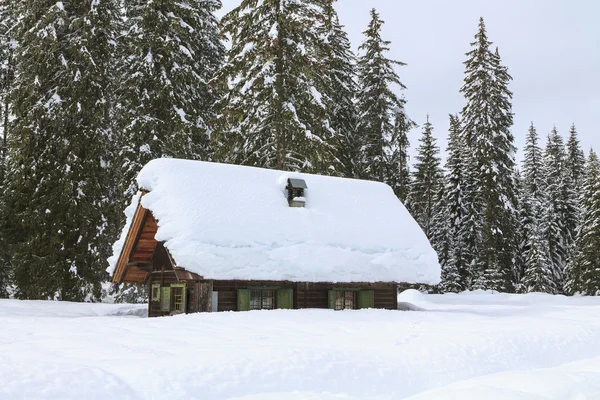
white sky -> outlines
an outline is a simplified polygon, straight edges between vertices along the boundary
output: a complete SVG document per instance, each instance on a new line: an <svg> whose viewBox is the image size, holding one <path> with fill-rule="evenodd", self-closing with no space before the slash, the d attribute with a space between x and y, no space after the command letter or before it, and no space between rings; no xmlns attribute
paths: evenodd
<svg viewBox="0 0 600 400"><path fill-rule="evenodd" d="M556 125L560 133L565 137L572 122L576 124L584 149L594 148L600 152L600 0L427 0L411 1L389 0L337 0L336 8L356 51L369 20L369 10L375 6L385 23L382 34L384 39L392 41L389 57L409 64L398 69L402 81L408 88L404 93L410 118L422 126L428 113L440 146L445 150L449 113L459 113L465 102L459 91L464 77L463 61L476 32L479 17L484 16L489 38L498 47L503 60L513 78L510 88L514 92L513 105L516 120L512 130L520 152L529 125L532 120L545 144L545 135ZM411 132L410 138L413 155L420 133L420 129ZM241 0L223 0L225 12L238 5Z"/></svg>

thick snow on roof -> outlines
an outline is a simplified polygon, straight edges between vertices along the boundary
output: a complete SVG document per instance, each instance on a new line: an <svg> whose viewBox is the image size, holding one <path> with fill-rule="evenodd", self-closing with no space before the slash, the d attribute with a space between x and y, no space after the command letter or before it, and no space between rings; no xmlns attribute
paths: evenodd
<svg viewBox="0 0 600 400"><path fill-rule="evenodd" d="M423 232L388 186L381 183L206 162L171 159L156 159L147 164L137 176L139 187L149 192L141 200L143 207L150 210L158 221L157 241L163 241L177 265L208 279L234 279L351 282L366 282L387 281L434 284L439 282L440 270L436 255ZM289 177L306 181L305 208L289 207L285 188Z"/></svg>

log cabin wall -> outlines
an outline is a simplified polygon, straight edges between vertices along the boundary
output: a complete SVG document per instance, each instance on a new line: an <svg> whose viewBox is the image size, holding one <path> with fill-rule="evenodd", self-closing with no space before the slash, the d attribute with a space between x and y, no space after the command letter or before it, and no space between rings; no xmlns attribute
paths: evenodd
<svg viewBox="0 0 600 400"><path fill-rule="evenodd" d="M214 280L212 289L214 292L218 292L218 298L217 311L237 311L237 289L246 289L252 287L276 287L282 289L293 289L295 293L295 282L279 281L239 281L231 280L227 281L223 280Z"/></svg>
<svg viewBox="0 0 600 400"><path fill-rule="evenodd" d="M237 311L237 290L253 287L276 287L282 289L294 289L294 309L309 308L328 308L328 291L337 288L351 288L363 290L373 290L374 294L374 308L397 310L397 285L392 283L342 283L338 284L330 283L316 283L277 281L217 281L213 281L213 291L218 292L218 311Z"/></svg>

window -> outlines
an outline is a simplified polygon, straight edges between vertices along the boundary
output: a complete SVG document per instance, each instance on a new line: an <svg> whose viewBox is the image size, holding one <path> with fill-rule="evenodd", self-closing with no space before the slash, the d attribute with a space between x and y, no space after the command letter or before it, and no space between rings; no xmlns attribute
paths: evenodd
<svg viewBox="0 0 600 400"><path fill-rule="evenodd" d="M161 290L160 284L152 284L151 299L151 300L156 302L160 301L160 288Z"/></svg>
<svg viewBox="0 0 600 400"><path fill-rule="evenodd" d="M344 291L340 290L336 292L335 310L354 309L356 308L356 297L357 291Z"/></svg>
<svg viewBox="0 0 600 400"><path fill-rule="evenodd" d="M336 288L338 289L329 290L328 298L329 308L336 310L357 309L370 308L374 308L374 290L362 290L351 288Z"/></svg>
<svg viewBox="0 0 600 400"><path fill-rule="evenodd" d="M256 288L242 289L237 289L237 310L240 311L258 310L271 309L294 309L294 293L293 289L283 289L276 287L254 287Z"/></svg>
<svg viewBox="0 0 600 400"><path fill-rule="evenodd" d="M250 310L273 309L275 308L275 290L261 289L257 290L250 290Z"/></svg>

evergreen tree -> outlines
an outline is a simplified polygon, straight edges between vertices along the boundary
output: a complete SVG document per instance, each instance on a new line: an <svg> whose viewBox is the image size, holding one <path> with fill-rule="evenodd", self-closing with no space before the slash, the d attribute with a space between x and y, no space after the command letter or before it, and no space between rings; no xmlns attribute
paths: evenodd
<svg viewBox="0 0 600 400"><path fill-rule="evenodd" d="M579 212L575 195L566 162L567 157L563 140L554 127L549 137L545 152L545 174L547 182L547 203L544 208L544 237L547 242L550 255L551 268L556 288L559 292L563 289L565 282L564 270L569 260L571 248L575 234Z"/></svg>
<svg viewBox="0 0 600 400"><path fill-rule="evenodd" d="M511 79L506 67L502 65L497 49L495 53L490 50L491 43L488 39L483 19L480 19L479 30L472 45L473 49L467 53L465 82L461 90L467 101L462 111L464 141L470 154L468 190L471 196L470 205L473 221L477 234L469 252L476 256L471 268L476 278L475 288L508 291L512 290L515 224L515 210L514 155L516 150L513 144L514 138L510 131L513 121L511 102L512 94L507 87Z"/></svg>
<svg viewBox="0 0 600 400"><path fill-rule="evenodd" d="M9 94L12 87L14 76L14 54L16 41L14 39L14 35L16 28L16 21L14 13L14 2L0 2L0 141L0 185L1 193L4 193L4 183L7 149L7 142L10 108ZM6 245L4 238L0 237L0 298L8 296L8 288L11 282L11 268ZM0 196L0 205L3 200Z"/></svg>
<svg viewBox="0 0 600 400"><path fill-rule="evenodd" d="M126 32L122 37L120 66L117 116L120 135L119 140L121 150L118 158L123 174L121 178L121 202L126 203L137 190L134 179L139 171L148 161L164 156L206 160L210 158L210 126L215 116L213 105L215 100L209 88L208 83L220 66L224 55L224 48L219 38L218 23L214 13L222 4L217 0L190 0L183 2L164 0L145 1L124 0L127 17Z"/></svg>
<svg viewBox="0 0 600 400"><path fill-rule="evenodd" d="M16 43L14 36L16 29L16 21L14 11L14 2L2 2L0 5L0 130L2 141L1 146L1 156L2 158L0 167L3 169L6 155L6 140L8 132L9 112L10 107L9 100L9 94L14 77L14 54Z"/></svg>
<svg viewBox="0 0 600 400"><path fill-rule="evenodd" d="M115 34L111 24L117 17L117 6L109 0L57 3L52 1L20 2L16 7L20 22L17 37L20 44L16 55L16 78L11 98L15 121L11 129L9 166L2 212L4 235L8 242L19 298L59 298L67 301L100 296L100 283L105 277L105 261L108 255L105 234L108 206L104 191L110 184L111 175L107 173L108 136L105 128L108 124L107 69L110 64Z"/></svg>
<svg viewBox="0 0 600 400"><path fill-rule="evenodd" d="M514 288L517 293L523 292L522 279L525 273L525 256L527 252L527 241L528 237L525 229L526 225L531 218L531 211L528 206L527 197L524 188L523 179L520 170L517 169L515 173L516 197L516 222L517 226L515 231L514 244L516 251L514 261Z"/></svg>
<svg viewBox="0 0 600 400"><path fill-rule="evenodd" d="M403 166L390 162L393 156L395 162L403 163L402 159L407 157L401 153L397 153L394 157L394 152L402 152L406 145L405 134L413 124L406 115L404 108L406 101L394 93L393 86L406 89L393 67L406 64L386 58L385 53L389 51L389 46L391 42L383 40L380 33L383 23L375 9L371 9L371 20L367 29L364 33L365 38L359 48L362 53L358 61L359 92L357 96L358 118L357 132L361 146L361 178L380 181L395 186L398 194L402 195L400 185L404 178L395 174L402 172Z"/></svg>
<svg viewBox="0 0 600 400"><path fill-rule="evenodd" d="M461 126L458 116L450 115L450 126L449 131L446 164L445 168L447 172L444 182L444 187L441 212L445 213L448 223L448 230L445 247L449 249L447 257L447 261L440 259L442 266L441 290L445 292L457 292L467 289L469 285L468 267L471 263L473 257L469 252L469 239L471 235L468 214L469 210L465 201L466 175L466 165L467 157L466 148L461 135Z"/></svg>
<svg viewBox="0 0 600 400"><path fill-rule="evenodd" d="M522 237L524 242L522 247L524 258L524 269L521 281L522 291L528 292L533 291L552 293L556 292L556 283L554 282L550 263L550 257L547 243L544 239L543 230L543 216L547 200L545 195L546 185L542 150L538 144L538 136L532 122L527 135L523 167L524 173L522 189L521 215Z"/></svg>
<svg viewBox="0 0 600 400"><path fill-rule="evenodd" d="M567 282L566 289L569 294L580 293L590 295L600 295L600 164L595 153L591 151L588 159L582 195L583 213L582 223L577 233L574 255L567 268Z"/></svg>
<svg viewBox="0 0 600 400"><path fill-rule="evenodd" d="M220 103L214 142L219 159L226 162L287 170L330 173L337 171L336 146L339 142L337 135L342 135L353 121L343 120L347 104L341 104L333 122L327 114L335 104L326 104L332 95L331 77L343 72L335 68L349 68L345 63L346 52L343 48L331 49L322 36L324 31L332 32L323 26L330 22L325 9L327 2L320 0L297 1L293 0L247 0L227 14L221 21L222 31L232 41L226 62L217 77L215 84L226 88ZM336 40L339 45L345 40L338 32ZM319 59L325 54L329 55L325 61ZM328 63L330 67L329 73L325 73Z"/></svg>
<svg viewBox="0 0 600 400"><path fill-rule="evenodd" d="M335 156L340 161L340 175L346 177L358 177L357 169L360 152L359 144L356 135L356 126L357 120L354 96L357 90L356 83L356 60L351 48L351 44L333 6L333 0L326 0L324 7L325 21L322 25L318 25L319 29L318 33L324 42L321 47L324 54L319 56L323 71L318 75L319 89L324 96L321 100L324 104L331 126L335 135L332 143L336 149Z"/></svg>
<svg viewBox="0 0 600 400"><path fill-rule="evenodd" d="M407 200L410 184L409 156L408 152L410 145L407 133L414 127L414 123L408 119L405 112L401 109L396 109L394 117L394 129L391 141L392 145L390 161L388 167L390 170L387 175L388 177L388 183L392 188L399 199L403 202Z"/></svg>
<svg viewBox="0 0 600 400"><path fill-rule="evenodd" d="M572 124L569 134L569 138L567 144L567 168L574 191L578 193L583 184L585 169L585 158L584 153L581 147L576 128L574 124Z"/></svg>
<svg viewBox="0 0 600 400"><path fill-rule="evenodd" d="M419 140L420 144L417 149L416 163L414 166L414 170L410 187L409 202L412 215L419 224L430 241L436 228L434 225L434 218L438 210L435 207L439 205L438 198L443 182L443 174L440 165L439 148L436 144L436 139L432 136L433 127L427 115L427 120L423 127L422 137Z"/></svg>

